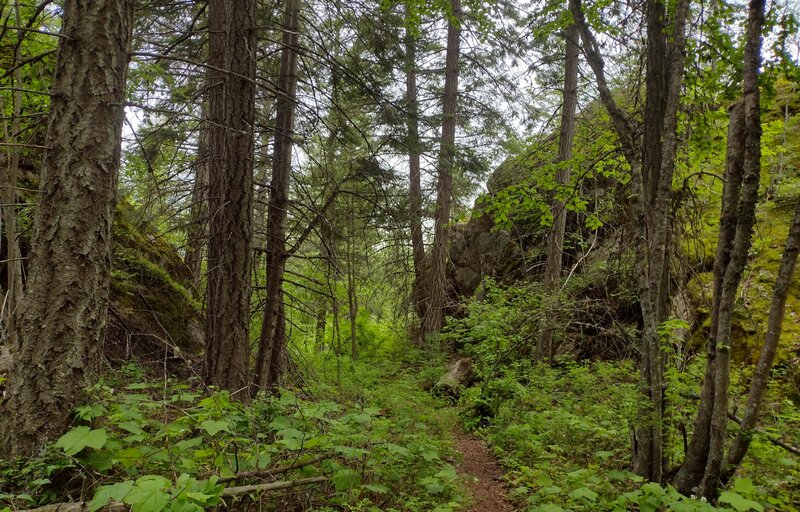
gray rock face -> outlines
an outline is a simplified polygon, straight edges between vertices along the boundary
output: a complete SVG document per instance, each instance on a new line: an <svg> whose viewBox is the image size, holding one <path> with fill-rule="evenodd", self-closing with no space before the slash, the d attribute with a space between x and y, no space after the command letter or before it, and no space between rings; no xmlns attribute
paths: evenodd
<svg viewBox="0 0 800 512"><path fill-rule="evenodd" d="M520 243L509 231L497 230L491 216L477 211L467 224L456 227L451 248L451 259L453 266L452 280L454 288L460 296L470 296L475 292L484 277L491 277L505 280L523 277L525 270L523 249Z"/></svg>

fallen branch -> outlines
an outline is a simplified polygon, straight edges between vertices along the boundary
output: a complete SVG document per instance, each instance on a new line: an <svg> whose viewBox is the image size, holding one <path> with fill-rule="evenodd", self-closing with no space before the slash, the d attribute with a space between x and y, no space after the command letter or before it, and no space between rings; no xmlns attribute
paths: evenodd
<svg viewBox="0 0 800 512"><path fill-rule="evenodd" d="M756 434L758 434L764 437L773 444L795 455L800 456L800 447L789 444L783 441L778 437L771 434L757 427L755 427L749 430ZM741 427L742 420L736 416L733 412L729 411L727 417ZM701 399L699 395L695 393L691 393L681 392L680 396L691 399L697 400Z"/></svg>
<svg viewBox="0 0 800 512"><path fill-rule="evenodd" d="M71 503L59 503L48 505L34 509L30 509L26 512L88 512L88 502L73 502ZM118 502L113 502L103 507L99 512L126 512L130 509L129 505Z"/></svg>
<svg viewBox="0 0 800 512"><path fill-rule="evenodd" d="M229 487L223 490L222 497L227 498L237 497L246 494L256 492L261 492L284 489L305 485L320 483L327 481L328 477L313 477L311 478L301 479L290 481L283 481L271 483L233 487Z"/></svg>
<svg viewBox="0 0 800 512"><path fill-rule="evenodd" d="M288 472L292 470L302 468L329 458L331 455L321 455L316 457L302 461L297 461L291 464L269 469L254 470L239 472L230 477L218 478L217 483L224 483L247 478L264 478Z"/></svg>
<svg viewBox="0 0 800 512"><path fill-rule="evenodd" d="M315 477L288 481L282 481L264 484L233 487L225 488L220 496L224 499L227 498L234 498L251 493L264 492L285 489L328 481L328 477ZM81 502L57 503L29 510L26 512L88 512L88 501ZM129 505L119 502L111 502L103 507L99 512L126 512L130 509Z"/></svg>
<svg viewBox="0 0 800 512"><path fill-rule="evenodd" d="M778 437L770 434L760 428L754 427L751 431L763 436L771 443L793 454L800 456L800 448L789 444L783 441ZM728 418L732 420L741 426L742 420L733 413L728 411Z"/></svg>

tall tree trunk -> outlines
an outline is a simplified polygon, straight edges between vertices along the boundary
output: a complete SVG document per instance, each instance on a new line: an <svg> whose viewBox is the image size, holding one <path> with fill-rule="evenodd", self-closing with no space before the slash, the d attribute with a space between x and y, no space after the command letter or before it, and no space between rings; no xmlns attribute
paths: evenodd
<svg viewBox="0 0 800 512"><path fill-rule="evenodd" d="M200 293L202 278L202 265L208 228L208 193L209 171L209 154L208 127L205 119L206 115L204 107L203 118L198 128L198 147L194 164L195 176L192 191L192 201L189 222L187 230L187 244L185 262L191 273L195 293Z"/></svg>
<svg viewBox="0 0 800 512"><path fill-rule="evenodd" d="M132 0L68 0L63 5L64 13L55 80L53 85L49 126L46 141L48 148L43 165L39 200L29 270L28 292L23 300L19 342L14 349L14 366L8 385L8 397L1 405L0 450L7 456L31 456L46 441L55 438L68 427L71 410L83 400L82 390L96 379L105 333L109 286L112 224L120 157L121 133L124 114L125 85L132 26Z"/></svg>
<svg viewBox="0 0 800 512"><path fill-rule="evenodd" d="M556 172L555 181L557 186L565 186L570 182L571 169L567 163L572 157L573 144L578 97L578 78L579 52L578 41L579 35L577 25L571 24L567 29L565 35L565 57L563 95L559 141L558 161L560 165ZM553 224L548 235L547 255L544 281L547 292L553 295L560 277L566 224L566 202L554 196L551 206ZM543 324L538 341L538 352L540 357L552 358L554 354L553 345L553 330ZM553 319L552 304L542 318Z"/></svg>
<svg viewBox="0 0 800 512"><path fill-rule="evenodd" d="M13 86L17 89L12 93L12 113L10 134L4 119L4 139L9 142L6 171L0 179L0 199L3 203L0 224L5 227L6 259L6 272L7 276L3 310L4 318L0 318L3 323L9 346L17 345L17 327L18 303L23 291L21 255L17 238L17 184L20 160L20 150L13 145L19 142L21 109L22 105L22 90L25 86L21 78L21 69L17 68L13 74ZM22 61L22 47L25 33L19 30L14 57L15 66ZM16 27L23 26L19 0L16 0L13 6Z"/></svg>
<svg viewBox="0 0 800 512"><path fill-rule="evenodd" d="M407 141L409 164L409 191L411 240L414 276L414 282L412 286L412 300L415 311L420 320L424 319L427 308L428 294L425 277L425 252L422 227L422 198L420 152L420 142L418 120L417 77L416 62L416 43L411 32L407 28L405 37L406 57L406 97L407 119ZM421 338L420 333L416 333L415 338Z"/></svg>
<svg viewBox="0 0 800 512"><path fill-rule="evenodd" d="M355 254L354 231L353 218L351 214L349 220L349 224L347 264L348 282L347 286L350 329L351 357L354 361L358 356L357 333L357 326L358 304L356 286L355 263ZM352 201L350 204L352 213Z"/></svg>
<svg viewBox="0 0 800 512"><path fill-rule="evenodd" d="M448 260L448 239L452 193L452 186L456 152L455 141L460 49L460 35L462 18L460 0L450 0L452 18L448 25L445 71L445 83L443 101L443 115L440 152L438 166L437 195L437 204L434 221L434 238L432 252L429 287L429 304L423 322L422 330L424 334L438 333L444 325L444 311L448 302L447 264Z"/></svg>
<svg viewBox="0 0 800 512"><path fill-rule="evenodd" d="M744 108L741 100L729 108L729 119L722 202L718 243L714 260L711 315L708 341L706 347L707 358L705 368L703 385L697 414L694 422L693 431L684 460L672 484L681 492L689 496L702 479L705 469L710 438L710 426L713 407L715 365L720 305L725 270L729 264L737 227L736 206L739 202L742 181L744 150Z"/></svg>
<svg viewBox="0 0 800 512"><path fill-rule="evenodd" d="M664 398L663 360L658 326L668 318L670 299L670 277L669 260L673 213L673 180L677 150L677 123L685 61L686 25L690 0L679 0L675 6L671 43L667 49L667 58L653 60L653 74L667 77L662 82L649 78L655 84L660 83L660 92L651 99L649 89L647 102L664 102L658 116L654 115L645 126L642 174L637 192L640 223L641 248L646 250L642 254L648 264L641 267L647 271L640 276L640 297L643 315L641 383L650 403L650 422L638 429L640 453L635 453L635 468L639 474L653 481L661 481L664 467L664 430L663 426ZM648 147L658 147L660 157L652 163L646 156ZM653 31L664 31L667 22L662 21L648 27L648 34ZM655 181L655 191L648 192L648 180ZM646 109L658 110L658 106L646 106ZM659 138L659 143L650 142L650 138ZM645 316L647 308L651 312Z"/></svg>
<svg viewBox="0 0 800 512"><path fill-rule="evenodd" d="M758 83L758 69L760 65L761 36L765 13L765 0L750 0L744 57L743 75L744 125L745 136L742 189L736 215L737 228L730 262L725 271L720 303L713 403L708 454L701 490L703 495L714 498L721 483L724 445L727 435L728 396L730 379L730 340L734 306L737 290L742 277L751 245L752 233L755 222L755 208L758 197L761 166L761 146L760 93Z"/></svg>
<svg viewBox="0 0 800 512"><path fill-rule="evenodd" d="M675 166L677 118L685 57L686 29L689 1L681 0L675 5L672 40L664 55L649 55L646 83L657 90L647 90L646 117L641 155L636 143L636 131L616 103L606 80L603 61L598 44L587 24L579 0L569 0L570 9L580 32L587 61L594 72L601 100L609 113L621 143L623 153L631 167L634 208L638 226L636 245L639 262L639 291L643 321L640 372L640 387L647 400L646 422L636 430L634 449L634 470L650 480L661 481L663 467L663 358L660 350L658 327L667 317L669 301L669 252L672 212L672 180ZM659 6L649 5L660 0L649 0L646 7L648 22L648 39L660 48L663 35L650 33L666 29L665 14Z"/></svg>
<svg viewBox="0 0 800 512"><path fill-rule="evenodd" d="M285 349L285 328L279 324L285 321L280 311L283 299L282 286L287 255L286 250L286 225L289 197L297 80L298 39L299 35L298 26L300 0L287 0L285 6L283 40L278 88L279 94L276 104L277 110L271 191L268 209L266 260L267 267L266 296L259 345L256 373L256 383L262 389L271 389L277 385L281 372L281 364Z"/></svg>
<svg viewBox="0 0 800 512"><path fill-rule="evenodd" d="M645 81L646 98L644 112L644 134L642 144L643 201L654 207L661 166L662 134L666 103L668 62L666 32L667 15L664 2L659 0L648 0L645 5L645 19L647 26L646 70Z"/></svg>
<svg viewBox="0 0 800 512"><path fill-rule="evenodd" d="M207 383L240 392L239 396L245 400L248 396L250 347L249 340L249 316L252 249L252 217L255 98L255 86L256 0L208 0L210 81L208 94L209 112L209 164L211 168L208 188L209 226L206 316L206 351L204 377Z"/></svg>

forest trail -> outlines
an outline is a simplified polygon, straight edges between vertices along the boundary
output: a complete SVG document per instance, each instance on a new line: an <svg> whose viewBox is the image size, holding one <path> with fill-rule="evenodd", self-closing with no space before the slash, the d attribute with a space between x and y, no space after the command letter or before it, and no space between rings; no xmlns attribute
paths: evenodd
<svg viewBox="0 0 800 512"><path fill-rule="evenodd" d="M511 512L513 508L506 497L507 491L501 480L503 472L499 462L484 441L457 429L454 434L456 448L463 456L456 468L458 473L463 476L472 499L471 505L468 512Z"/></svg>

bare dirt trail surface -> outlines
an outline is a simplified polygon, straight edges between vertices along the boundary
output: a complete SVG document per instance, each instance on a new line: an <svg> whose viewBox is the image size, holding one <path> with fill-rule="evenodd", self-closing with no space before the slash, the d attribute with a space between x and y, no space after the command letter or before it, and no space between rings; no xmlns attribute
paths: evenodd
<svg viewBox="0 0 800 512"><path fill-rule="evenodd" d="M463 454L463 458L457 465L457 472L464 477L472 498L472 502L468 512L512 512L514 509L507 498L507 491L502 480L503 471L497 459L491 452L484 441L460 431L455 431L456 449Z"/></svg>

